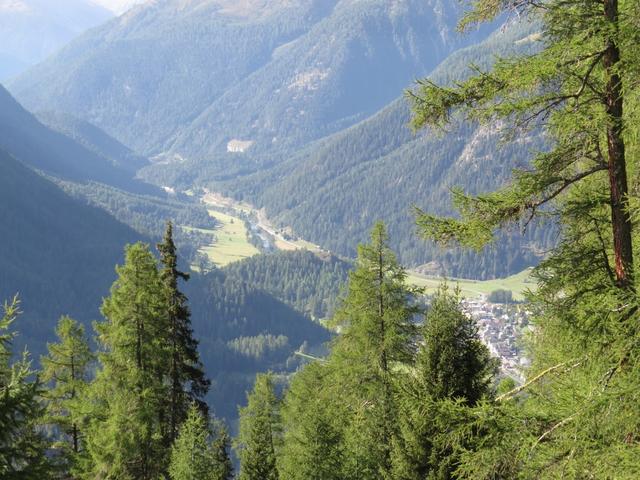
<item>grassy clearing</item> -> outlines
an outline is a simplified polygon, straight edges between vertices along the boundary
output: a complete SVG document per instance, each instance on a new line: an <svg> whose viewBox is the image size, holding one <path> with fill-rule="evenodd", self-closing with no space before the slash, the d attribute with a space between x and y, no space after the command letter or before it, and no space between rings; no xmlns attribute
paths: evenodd
<svg viewBox="0 0 640 480"><path fill-rule="evenodd" d="M535 290L536 286L534 282L530 278L531 269L525 269L524 271L506 278L483 281L450 278L445 280L452 286L459 285L463 296L472 297L476 297L483 294L487 294L494 290L501 289L512 291L514 299L519 300L525 299L523 293L527 290ZM428 293L433 293L444 280L444 278L430 277L423 276L414 272L409 272L408 282L412 284L425 288Z"/></svg>
<svg viewBox="0 0 640 480"><path fill-rule="evenodd" d="M211 233L215 235L216 239L215 243L201 247L199 251L205 254L214 263L218 266L222 267L234 262L260 253L258 249L248 241L248 236L244 222L239 218L213 210L208 210L210 216L214 217L221 225L217 228L210 230L196 229L205 233Z"/></svg>

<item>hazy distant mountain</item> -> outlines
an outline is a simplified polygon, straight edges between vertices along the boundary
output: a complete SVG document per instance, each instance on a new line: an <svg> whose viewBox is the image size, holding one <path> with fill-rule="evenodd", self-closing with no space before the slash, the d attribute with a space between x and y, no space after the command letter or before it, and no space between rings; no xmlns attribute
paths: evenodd
<svg viewBox="0 0 640 480"><path fill-rule="evenodd" d="M42 60L81 33L90 28L100 24L112 17L113 13L90 0L0 0L0 79L6 79L21 72L27 67Z"/></svg>
<svg viewBox="0 0 640 480"><path fill-rule="evenodd" d="M112 164L122 169L129 171L132 175L145 166L149 165L149 160L137 154L92 124L68 114L57 112L45 112L37 114L37 119L50 128L71 138L93 152L105 158L109 159Z"/></svg>
<svg viewBox="0 0 640 480"><path fill-rule="evenodd" d="M67 111L94 124L143 154L163 155L165 160L194 159L219 163L223 174L226 166L238 160L227 155L229 150L243 151L255 159L290 152L300 146L362 120L392 100L411 80L428 72L453 50L478 38L480 34L461 36L453 32L462 5L444 0L244 0L169 0L147 3L90 32L42 64L34 67L10 85L11 90L29 109Z"/></svg>
<svg viewBox="0 0 640 480"><path fill-rule="evenodd" d="M113 140L109 141L107 137L89 126L75 124L71 133L79 139L81 143L68 136L45 126L34 116L21 107L4 88L0 87L0 148L10 153L28 165L55 176L75 181L95 181L137 192L154 192L156 189L133 178L135 168L141 164L140 157L133 155L124 147ZM127 165L130 161L134 165Z"/></svg>

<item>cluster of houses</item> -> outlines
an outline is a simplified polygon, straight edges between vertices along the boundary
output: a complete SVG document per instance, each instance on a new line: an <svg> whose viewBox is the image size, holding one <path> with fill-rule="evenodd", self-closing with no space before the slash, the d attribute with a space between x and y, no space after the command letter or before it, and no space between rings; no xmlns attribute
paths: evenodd
<svg viewBox="0 0 640 480"><path fill-rule="evenodd" d="M529 321L531 314L527 309L526 304L504 304L490 303L485 295L474 299L463 299L462 304L463 310L477 322L480 337L490 350L492 354L500 359L502 372L519 382L523 381L523 371L528 365L528 361L523 352L522 337L524 332L530 328Z"/></svg>

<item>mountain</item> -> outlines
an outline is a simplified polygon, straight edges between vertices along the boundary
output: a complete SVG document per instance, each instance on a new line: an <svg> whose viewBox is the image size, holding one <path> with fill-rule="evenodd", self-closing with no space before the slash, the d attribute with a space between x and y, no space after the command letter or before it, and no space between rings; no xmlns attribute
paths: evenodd
<svg viewBox="0 0 640 480"><path fill-rule="evenodd" d="M45 351L46 342L54 340L54 328L59 316L68 314L84 323L91 333L90 322L100 318L99 306L116 277L114 266L122 263L124 245L144 238L100 209L85 204L68 196L55 184L33 171L5 152L0 151L0 221L4 227L0 239L0 301L11 299L17 293L20 297L22 314L14 327L21 333L17 339L16 352L26 345L36 358ZM194 330L201 341L200 351L207 372L215 382L209 399L217 414L233 418L237 414L235 405L241 402L256 373L264 370L291 371L298 363L292 353L304 345L318 346L330 338L327 331L291 306L262 289L260 285L239 273L216 270L206 276L195 275L186 287L193 313ZM310 278L325 270L322 262L309 261L299 262L294 259L286 262L288 275L300 279ZM264 277L264 259L257 266L243 265L243 272L253 272L251 276Z"/></svg>
<svg viewBox="0 0 640 480"><path fill-rule="evenodd" d="M51 129L59 132L72 139L94 153L107 159L115 166L135 174L140 169L149 165L149 160L137 154L94 125L69 114L58 112L45 112L37 114L38 120Z"/></svg>
<svg viewBox="0 0 640 480"><path fill-rule="evenodd" d="M76 136L84 145L61 133L45 126L33 115L25 110L5 89L0 86L0 148L10 153L27 165L55 176L79 182L92 180L136 192L158 192L158 189L133 178L135 168L143 162L129 151L85 124L81 125L75 124L71 134Z"/></svg>
<svg viewBox="0 0 640 480"><path fill-rule="evenodd" d="M165 0L141 5L77 39L57 54L10 83L11 91L32 111L65 111L92 123L140 153L157 156L164 161L198 160L227 176L240 163L250 168L283 157L309 142L352 125L383 107L416 77L427 73L451 52L487 34L483 31L464 36L455 35L455 21L462 7L455 2L440 0L244 0Z"/></svg>
<svg viewBox="0 0 640 480"><path fill-rule="evenodd" d="M62 1L44 0L0 0L0 79L5 79L15 75L45 58L82 32L107 20L113 16L110 11L90 0L66 0Z"/></svg>
<svg viewBox="0 0 640 480"><path fill-rule="evenodd" d="M94 124L133 149L153 156L154 163L138 173L149 182L184 189L202 185L265 209L272 222L341 255L353 257L357 243L365 240L372 223L379 218L388 223L393 245L405 264L433 273L479 278L508 275L536 263L554 237L552 228L529 225L525 237L516 232L501 236L495 244L479 253L459 250L442 251L415 236L413 205L435 213L452 213L449 189L457 185L476 192L502 185L514 167L526 165L529 151L543 143L536 135L492 153L501 135L489 128L465 124L456 132L412 134L408 126L410 115L406 100L397 96L415 79L431 73L433 80L450 81L465 75L468 61L489 65L496 55L535 48L536 25L514 23L461 35L454 30L462 6L456 2L412 0L375 0L289 1L167 0L143 5L90 32L11 84L12 91L32 109L65 111ZM468 171L484 173L473 177Z"/></svg>
<svg viewBox="0 0 640 480"><path fill-rule="evenodd" d="M524 167L532 149L543 148L543 140L535 134L496 150L501 138L498 124L492 128L466 124L449 132L426 131L415 134L408 127L410 116L408 100L399 98L365 121L319 141L278 165L258 173L210 186L265 208L268 216L280 226L289 226L299 235L343 255L354 257L356 244L366 240L370 226L380 218L388 224L393 244L403 262L414 267L423 265L427 272L474 278L505 276L538 262L542 253L554 240L554 231L547 226L530 225L525 236L518 231L499 236L495 244L480 253L460 250L444 251L417 238L415 231L414 205L432 213L451 214L450 189L460 185L473 194L499 187L508 179L513 168ZM509 24L480 44L465 48L449 56L429 77L442 84L462 77L469 62L488 66L496 55L507 55L516 51L523 53L536 47L532 39L537 27L532 24Z"/></svg>
<svg viewBox="0 0 640 480"><path fill-rule="evenodd" d="M21 331L20 344L29 343L31 351L42 352L46 340L52 339L54 325L60 315L69 314L88 323L99 316L98 306L101 298L107 294L115 276L114 266L122 257L123 246L142 238L132 230L118 222L102 210L88 206L68 196L55 184L39 175L4 151L0 151L0 221L4 228L0 240L0 301L11 298L18 293L22 302L23 313L17 327Z"/></svg>

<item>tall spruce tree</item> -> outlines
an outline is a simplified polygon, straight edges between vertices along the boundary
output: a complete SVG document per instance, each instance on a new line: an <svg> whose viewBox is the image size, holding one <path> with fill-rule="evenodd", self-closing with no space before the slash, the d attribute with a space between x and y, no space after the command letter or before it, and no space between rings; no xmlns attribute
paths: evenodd
<svg viewBox="0 0 640 480"><path fill-rule="evenodd" d="M235 445L240 461L239 480L278 480L279 474L276 459L275 445L280 431L279 403L274 391L273 379L271 374L257 374L253 391L247 395L247 406L239 408L240 420L240 430Z"/></svg>
<svg viewBox="0 0 640 480"><path fill-rule="evenodd" d="M232 465L228 454L229 438L225 427L218 422L214 422L215 429L213 431L206 418L198 408L192 406L188 411L187 418L180 427L180 432L172 448L171 461L169 468L169 473L172 480L230 480L232 476Z"/></svg>
<svg viewBox="0 0 640 480"><path fill-rule="evenodd" d="M37 423L43 412L39 397L42 392L41 384L34 376L28 354L24 352L21 359L12 362L11 342L14 336L9 330L19 313L19 303L16 297L12 303L5 303L3 315L0 319L0 478L8 480L35 480L52 478L52 468L45 454L45 442L37 428Z"/></svg>
<svg viewBox="0 0 640 480"><path fill-rule="evenodd" d="M187 281L190 275L177 269L177 252L173 237L173 226L168 221L163 242L157 245L160 254L163 267L160 273L164 289L167 320L168 365L162 368L161 374L167 374L169 385L169 393L167 410L168 420L166 439L168 446L176 438L179 426L186 418L189 405L195 401L206 416L207 406L203 399L210 387L210 382L205 376L203 368L198 355L198 342L193 336L188 305L186 296L177 288L179 279Z"/></svg>
<svg viewBox="0 0 640 480"><path fill-rule="evenodd" d="M444 219L421 213L418 221L425 235L438 241L480 246L490 241L496 228L520 222L526 223L537 214L554 215L561 225L560 243L535 272L540 284L531 309L538 312L530 341L532 365L525 384L491 402L479 404L473 415L477 446L462 449L457 474L462 478L634 478L638 473L638 431L640 424L635 392L639 389L638 312L634 266L635 218L639 209L634 187L638 180L637 78L640 70L639 3L634 0L550 0L545 2L476 0L470 13L463 19L462 27L512 11L540 23L539 53L523 57L499 60L491 71L478 71L468 80L446 88L425 81L411 96L414 102L414 126L445 125L454 117L492 123L499 119L514 127L509 132L518 137L528 130L544 131L550 148L533 156L530 169L515 171L513 182L498 191L471 197L457 190L453 197L460 209L460 219Z"/></svg>
<svg viewBox="0 0 640 480"><path fill-rule="evenodd" d="M158 415L169 393L167 386L157 374L160 365L164 365L166 354L166 318L163 308L165 300L164 289L157 267L156 260L146 244L138 243L126 247L125 264L116 268L118 276L111 289L111 296L104 300L102 310L105 320L94 325L98 335L100 368L89 392L88 401L92 417L86 430L86 452L83 473L83 478L109 478L156 479L165 471L169 460L169 450L164 444L162 437L163 430Z"/></svg>
<svg viewBox="0 0 640 480"><path fill-rule="evenodd" d="M451 431L453 420L447 413L448 404L442 400L457 400L457 406L474 406L482 399L491 396L491 383L497 371L498 361L492 358L487 347L480 340L475 321L461 310L459 292L450 293L445 285L440 288L433 298L420 333L423 341L417 354L414 370L403 383L401 391L400 435L395 439L393 457L393 478L400 480L443 479L451 478L458 461L446 437Z"/></svg>
<svg viewBox="0 0 640 480"><path fill-rule="evenodd" d="M41 381L49 387L44 394L46 401L45 423L55 425L59 431L60 441L56 442L56 446L60 446L67 457L73 462L81 449L82 425L83 421L80 404L88 386L90 368L93 356L85 336L84 326L67 316L62 316L59 321L55 331L59 342L47 344L48 355L41 357Z"/></svg>

